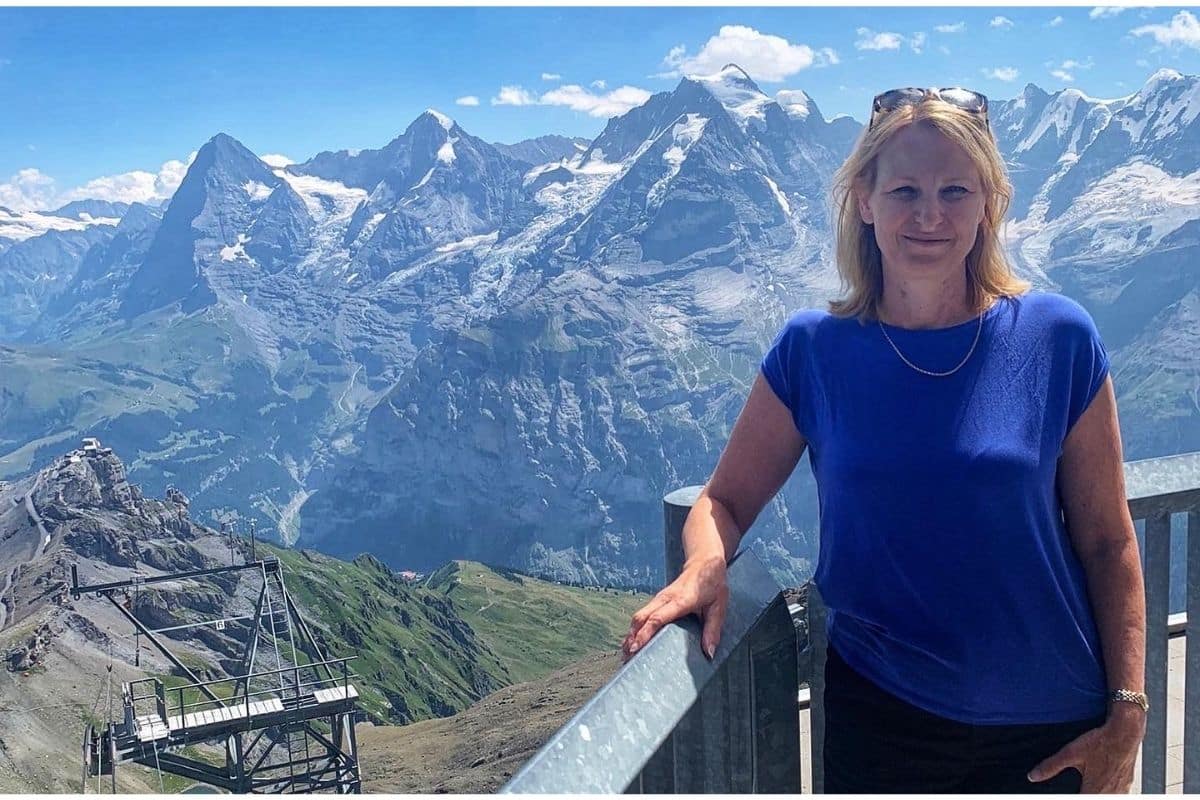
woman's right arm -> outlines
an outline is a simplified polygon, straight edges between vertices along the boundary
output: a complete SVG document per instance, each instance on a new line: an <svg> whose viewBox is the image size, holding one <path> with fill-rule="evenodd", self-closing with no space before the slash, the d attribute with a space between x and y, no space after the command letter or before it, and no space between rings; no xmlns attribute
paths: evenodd
<svg viewBox="0 0 1200 800"><path fill-rule="evenodd" d="M728 598L725 566L735 553L742 536L791 474L807 443L795 426L790 412L759 373L714 472L690 512L682 531L684 563L680 576L633 615L630 631L621 644L625 659L638 651L664 626L690 613L698 613L703 625L701 646L710 659L718 644Z"/></svg>

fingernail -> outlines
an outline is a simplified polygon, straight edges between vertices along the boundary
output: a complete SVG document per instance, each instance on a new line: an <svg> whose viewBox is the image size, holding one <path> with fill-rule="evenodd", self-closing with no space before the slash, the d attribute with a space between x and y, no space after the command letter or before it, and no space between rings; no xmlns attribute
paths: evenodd
<svg viewBox="0 0 1200 800"><path fill-rule="evenodd" d="M1031 782L1036 782L1037 778L1034 772L1030 772L1027 776L1027 780Z"/></svg>
<svg viewBox="0 0 1200 800"><path fill-rule="evenodd" d="M711 660L714 656L715 650L715 646L711 644L705 646L704 650L709 660Z"/></svg>
<svg viewBox="0 0 1200 800"><path fill-rule="evenodd" d="M629 652L632 654L637 652L640 646L636 643L632 643L629 648Z"/></svg>

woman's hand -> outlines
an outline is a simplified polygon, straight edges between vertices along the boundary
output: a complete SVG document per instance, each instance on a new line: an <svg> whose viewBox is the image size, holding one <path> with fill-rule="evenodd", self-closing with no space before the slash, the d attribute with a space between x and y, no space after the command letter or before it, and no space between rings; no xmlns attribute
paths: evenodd
<svg viewBox="0 0 1200 800"><path fill-rule="evenodd" d="M1081 794L1110 793L1129 794L1133 779L1135 763L1146 725L1144 712L1135 706L1117 702L1105 724L1086 732L1040 763L1029 773L1030 780L1035 782L1047 780L1067 768L1074 767L1082 773Z"/></svg>
<svg viewBox="0 0 1200 800"><path fill-rule="evenodd" d="M691 613L697 613L702 623L701 646L707 657L711 659L719 642L729 596L725 560L721 557L712 557L700 561L686 563L679 577L661 591L648 603L633 615L630 630L621 645L623 660L627 661L639 650L664 626Z"/></svg>

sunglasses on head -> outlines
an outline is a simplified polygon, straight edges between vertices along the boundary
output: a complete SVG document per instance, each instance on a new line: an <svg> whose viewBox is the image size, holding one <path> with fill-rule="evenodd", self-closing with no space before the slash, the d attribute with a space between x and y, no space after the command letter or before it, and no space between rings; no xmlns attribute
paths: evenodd
<svg viewBox="0 0 1200 800"><path fill-rule="evenodd" d="M872 106L872 112L868 130L873 127L878 118L903 106L916 105L931 97L942 101L971 113L980 115L987 128L987 97L979 92L957 87L937 88L906 87L889 90L875 96Z"/></svg>

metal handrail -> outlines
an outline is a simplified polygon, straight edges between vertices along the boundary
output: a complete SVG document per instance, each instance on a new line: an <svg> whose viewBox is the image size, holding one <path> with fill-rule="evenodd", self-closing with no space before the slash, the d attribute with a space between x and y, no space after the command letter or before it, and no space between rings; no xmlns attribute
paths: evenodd
<svg viewBox="0 0 1200 800"><path fill-rule="evenodd" d="M787 786L745 780L764 758L786 764L791 760L787 742L772 743L779 748L765 753L734 741L740 735L745 741L746 702L761 686L742 680L729 650L746 646L752 630L731 625L732 615L726 621L722 643L711 665L699 655L699 625L691 617L665 627L515 774L501 792L517 792L799 792L799 779ZM1186 612L1168 614L1171 514L1187 514L1187 575L1200 575L1200 452L1123 464L1129 511L1135 521L1146 520L1141 536L1147 603L1147 692L1151 697L1151 710L1142 751L1142 793L1165 790L1167 639L1186 635L1188 619L1200 620L1200 579L1188 582ZM822 791L824 619L819 593L811 585L792 673L797 679L785 693L800 701L792 705L796 717L806 692L811 698L813 792ZM1183 792L1200 793L1200 648L1187 649ZM701 486L675 491L665 499L667 580L683 561L679 537L685 517ZM750 552L742 552L729 566L731 585ZM778 589L764 568L761 586L773 592ZM797 693L798 678L812 678L812 688ZM730 738L710 735L713 728L734 732ZM703 721L710 721L706 739ZM799 731L791 742L799 746Z"/></svg>
<svg viewBox="0 0 1200 800"><path fill-rule="evenodd" d="M629 791L664 792L699 790L709 777L717 791L794 791L799 789L799 719L796 704L796 634L778 587L755 553L745 550L730 563L728 571L730 594L721 642L711 662L701 653L699 624L691 617L666 626L629 662L501 788L502 793L616 793ZM731 744L747 754L747 768L720 783L720 761L708 759ZM791 747L795 759L780 758ZM750 751L758 751L764 756L756 760Z"/></svg>

